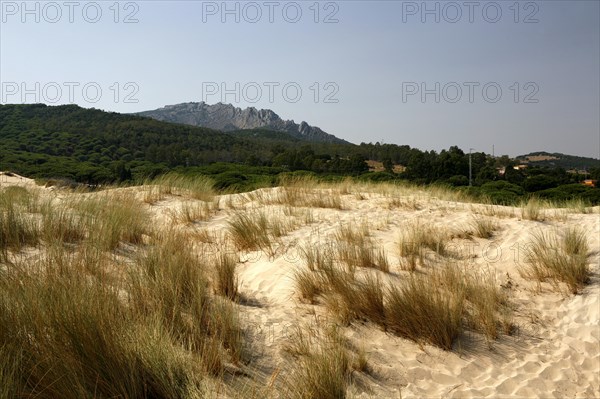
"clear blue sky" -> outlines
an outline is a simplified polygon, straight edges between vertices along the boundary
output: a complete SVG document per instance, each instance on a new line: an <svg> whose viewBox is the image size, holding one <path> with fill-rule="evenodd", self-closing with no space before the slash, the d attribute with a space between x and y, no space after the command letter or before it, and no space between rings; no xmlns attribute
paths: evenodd
<svg viewBox="0 0 600 399"><path fill-rule="evenodd" d="M72 103L119 112L135 112L187 101L228 102L240 107L271 108L283 118L304 121L354 143L379 141L437 150L453 146L490 153L515 155L541 150L600 158L600 3L596 1L525 1L471 2L341 1L331 2L297 1L218 2L187 1L79 2L28 2L25 10L21 1L0 1L0 78L3 103Z"/></svg>

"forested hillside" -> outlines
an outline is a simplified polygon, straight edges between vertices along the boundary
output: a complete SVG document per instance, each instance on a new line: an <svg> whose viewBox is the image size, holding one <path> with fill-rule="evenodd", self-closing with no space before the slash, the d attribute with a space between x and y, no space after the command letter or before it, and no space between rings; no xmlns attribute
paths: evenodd
<svg viewBox="0 0 600 399"><path fill-rule="evenodd" d="M353 176L375 181L408 180L421 184L440 183L458 187L468 186L470 173L473 187L467 189L474 194L485 194L500 203L511 203L524 196L534 194L553 199L583 198L595 203L600 202L600 189L583 187L580 183L585 177L600 179L600 167L590 167L585 174L569 173L563 168L553 166L539 167L533 163L525 170L512 168L520 161L505 156L495 157L480 152L471 154L471 171L469 167L469 154L454 146L440 152L424 151L404 145L372 143L318 143L291 136L284 132L261 129L224 132L204 128L158 121L150 118L81 108L75 105L51 106L37 105L0 105L0 170L12 171L29 177L65 179L88 184L110 183L127 181L134 182L170 171L207 174L214 178L216 187L243 190L277 183L277 175L288 172L313 173L326 179ZM385 171L370 172L366 160L382 162ZM394 173L396 165L401 165L402 173Z"/></svg>
<svg viewBox="0 0 600 399"><path fill-rule="evenodd" d="M167 170L179 167L189 168L220 162L247 164L251 166L270 166L279 155L279 166L286 170L293 169L299 163L292 154L301 142L304 146L300 153L305 161L305 152L319 159L330 151L335 153L333 157L328 155L324 157L323 170L336 173L363 172L366 168L362 158L352 157L353 145L303 142L284 133L260 130L225 133L210 129L157 121L149 118L81 108L75 105L50 107L36 103L36 105L0 105L0 169L11 170L31 177L66 178L91 184L127 180L133 177L150 177Z"/></svg>
<svg viewBox="0 0 600 399"><path fill-rule="evenodd" d="M567 169L572 169L585 170L600 167L600 160L591 158L568 155L560 153L535 152L516 157L517 160L521 162L526 162L531 165L542 167L557 167Z"/></svg>
<svg viewBox="0 0 600 399"><path fill-rule="evenodd" d="M21 173L37 177L68 177L79 181L94 182L119 179L115 172L127 168L149 173L156 169L186 165L199 165L217 161L241 161L250 154L260 154L262 148L246 140L240 140L227 134L207 129L157 122L152 119L82 108L74 105L54 107L39 105L2 105L0 109L0 131L2 139L1 161L3 169L13 169Z"/></svg>

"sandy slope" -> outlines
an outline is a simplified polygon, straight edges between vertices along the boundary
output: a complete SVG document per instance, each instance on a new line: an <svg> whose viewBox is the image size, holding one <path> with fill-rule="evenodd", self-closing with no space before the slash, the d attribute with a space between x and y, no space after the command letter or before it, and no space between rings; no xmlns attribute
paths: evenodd
<svg viewBox="0 0 600 399"><path fill-rule="evenodd" d="M600 396L600 289L599 280L600 218L597 207L594 214L567 214L561 211L546 210L548 220L541 222L520 219L520 209L497 207L504 215L492 217L501 226L492 239L452 240L456 249L473 253L472 267L487 268L497 275L497 284L505 284L509 278L512 286L510 293L517 307L516 316L519 331L513 336L503 336L490 348L482 337L474 333L464 337L454 351L446 352L430 346L421 347L411 342L387 334L372 325L353 325L345 330L346 335L368 352L373 372L367 379L368 389L355 388L359 397L566 397L589 398ZM285 340L291 326L301 320L309 324L325 322L322 306L305 305L298 301L293 289L292 273L295 268L304 267L295 250L301 243L308 242L323 246L331 239L327 236L340 224L354 225L366 222L379 243L385 247L394 273L407 273L399 270L396 244L403 225L415 219L460 230L468 229L474 213L487 211L490 207L442 201L422 195L416 199L420 209L388 209L389 197L364 193L361 200L356 194L343 196L344 210L313 209L314 223L301 227L284 238L280 245L287 251L270 258L263 254L250 254L249 261L239 266L243 294L256 299L260 306L244 306L246 321L257 330L256 338L266 345L265 356L260 361L274 369L277 365L277 344ZM531 233L539 229L554 229L574 225L581 226L587 233L593 253L591 260L594 273L592 284L578 296L567 296L552 291L549 286L543 286L541 292L536 292L535 284L520 277L517 268L523 261L523 246L527 244ZM258 208L276 215L278 206L266 207L259 202L247 202L243 208ZM223 215L205 224L207 228L224 229Z"/></svg>
<svg viewBox="0 0 600 399"><path fill-rule="evenodd" d="M12 173L0 172L0 187L7 186L17 186L30 187L35 186L35 180L31 179Z"/></svg>
<svg viewBox="0 0 600 399"><path fill-rule="evenodd" d="M226 237L228 222L237 212L264 211L269 217L290 221L290 231L276 242L270 256L260 251L243 253L238 267L243 301L240 306L243 322L250 333L258 379L265 380L287 368L281 348L296 325L322 325L329 322L324 306L303 304L294 291L293 271L305 267L297 249L307 244L325 247L331 243L331 234L341 225L358 226L365 223L378 244L385 248L391 267L390 273L400 275L407 272L400 270L397 245L403 227L416 220L445 227L457 232L469 230L473 215L494 219L500 228L491 239L452 239L452 249L463 254L470 254L469 266L483 268L496 275L496 282L506 287L516 307L515 318L517 333L511 336L503 335L490 346L481 335L467 333L450 353L431 346L424 346L387 334L374 325L355 323L342 329L344 334L368 353L370 372L350 388L355 397L395 398L453 397L600 398L600 208L596 207L592 213L583 214L558 210L545 210L546 221L521 220L520 209L445 201L417 191L379 193L353 192L342 196L343 210L266 205L279 189L265 189L254 193L220 196L217 212L207 221L180 226L191 231L208 231L217 238ZM576 296L557 293L545 284L541 290L518 274L518 266L523 263L523 249L534 231L559 229L578 225L588 233L593 274L592 283ZM180 197L170 196L152 205L144 204L153 214L156 225L176 224L169 215L185 201ZM0 179L2 185L34 185L29 179L2 175ZM327 190L318 195L332 195Z"/></svg>

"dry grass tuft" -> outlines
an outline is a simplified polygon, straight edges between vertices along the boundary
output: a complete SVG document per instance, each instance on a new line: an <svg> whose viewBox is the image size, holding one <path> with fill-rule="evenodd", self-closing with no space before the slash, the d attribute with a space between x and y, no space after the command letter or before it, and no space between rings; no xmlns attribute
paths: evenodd
<svg viewBox="0 0 600 399"><path fill-rule="evenodd" d="M584 231L579 228L569 228L561 234L557 232L553 233L538 231L533 235L531 244L527 247L526 258L526 265L519 270L524 277L536 280L540 283L549 280L559 290L559 282L565 283L571 293L577 294L582 287L589 282L590 275L589 260L589 248Z"/></svg>
<svg viewBox="0 0 600 399"><path fill-rule="evenodd" d="M316 298L324 292L324 283L320 275L310 270L296 270L293 275L296 292L298 292L300 296L303 300L313 304L316 302Z"/></svg>
<svg viewBox="0 0 600 399"><path fill-rule="evenodd" d="M398 251L400 256L404 258L401 261L403 268L414 271L419 263L423 266L425 258L425 249L428 249L441 256L449 255L446 250L447 244L451 237L448 230L440 228L417 221L417 222L409 224L400 236Z"/></svg>
<svg viewBox="0 0 600 399"><path fill-rule="evenodd" d="M322 208L337 209L341 210L343 207L340 188L334 188L328 189L319 184L314 178L299 177L289 177L281 180L281 186L275 194L270 198L261 200L266 204L275 204L293 207Z"/></svg>
<svg viewBox="0 0 600 399"><path fill-rule="evenodd" d="M221 252L216 259L216 265L214 273L214 280L213 282L215 293L230 299L231 300L236 300L238 293L238 287L239 283L237 275L236 268L238 261L233 255Z"/></svg>
<svg viewBox="0 0 600 399"><path fill-rule="evenodd" d="M482 333L490 344L502 333L512 333L514 326L512 322L512 310L506 293L497 285L492 273L476 273L464 267L449 263L419 275L412 274L406 279L390 285L386 288L374 271L358 275L351 270L331 263L327 263L314 271L306 270L297 272L295 276L296 288L302 298L312 303L316 303L316 298L321 297L326 308L340 323L349 324L355 320L371 322L399 336L421 343L428 343L446 350L452 349L453 344L466 328Z"/></svg>
<svg viewBox="0 0 600 399"><path fill-rule="evenodd" d="M76 243L85 239L87 235L86 227L82 222L80 217L69 205L69 203L56 203L56 200L47 200L41 206L40 212L42 217L41 224L41 231L44 242L49 245L57 241L64 243Z"/></svg>
<svg viewBox="0 0 600 399"><path fill-rule="evenodd" d="M213 181L208 177L200 175L196 176L187 176L174 173L168 173L158 177L150 183L159 186L159 194L163 196L168 195L173 195L186 197L207 202L209 202L213 200L215 193Z"/></svg>
<svg viewBox="0 0 600 399"><path fill-rule="evenodd" d="M566 201L563 205L569 212L583 214L588 214L592 213L593 208L592 208L591 204L581 199L574 199L572 200Z"/></svg>
<svg viewBox="0 0 600 399"><path fill-rule="evenodd" d="M87 240L105 250L112 250L118 247L121 242L136 244L141 243L143 235L148 234L150 230L147 224L149 217L148 213L133 196L122 193L107 193L94 197L84 198L73 202L71 206L75 212L79 213L81 221L88 233Z"/></svg>
<svg viewBox="0 0 600 399"><path fill-rule="evenodd" d="M281 214L272 214L267 217L266 213L262 211L245 211L241 212L236 212L228 222L228 229L229 235L235 246L239 250L252 251L261 250L270 256L274 256L281 243L280 237L284 236L298 227L298 222L287 218Z"/></svg>
<svg viewBox="0 0 600 399"><path fill-rule="evenodd" d="M462 320L464 309L465 291L446 292L431 284L431 278L414 275L410 275L403 284L390 286L387 293L386 326L390 331L402 337L421 343L428 343L439 347L445 350L451 350L454 342L459 336L463 330Z"/></svg>
<svg viewBox="0 0 600 399"><path fill-rule="evenodd" d="M272 241L269 232L269 222L265 214L261 212L253 213L237 212L229 222L229 232L236 247L240 250L262 250L268 253L272 253Z"/></svg>
<svg viewBox="0 0 600 399"><path fill-rule="evenodd" d="M352 362L344 339L335 328L329 328L324 333L320 333L310 328L297 328L290 338L291 342L288 348L292 348L290 352L298 358L291 373L285 381L285 397L296 399L342 399L347 397L347 389L351 381L350 376L352 369Z"/></svg>
<svg viewBox="0 0 600 399"><path fill-rule="evenodd" d="M330 265L333 260L332 255L327 248L323 248L320 244L316 243L317 244L307 244L299 247L300 255L305 262L309 270L313 271L318 270L324 269Z"/></svg>
<svg viewBox="0 0 600 399"><path fill-rule="evenodd" d="M85 270L104 268L105 258L83 253L68 255L64 252L41 258L36 268L26 262L0 277L0 340L3 356L3 370L13 370L2 375L2 387L16 397L67 398L96 397L163 397L184 398L201 394L199 390L202 375L195 372L196 368L189 353L173 337L163 323L157 323L156 315L127 305L119 290L127 286L114 286L100 274L90 277Z"/></svg>
<svg viewBox="0 0 600 399"><path fill-rule="evenodd" d="M543 221L545 218L545 213L543 207L544 207L544 203L535 197L533 197L528 200L521 203L521 215L523 219L535 221Z"/></svg>
<svg viewBox="0 0 600 399"><path fill-rule="evenodd" d="M476 237L487 239L492 237L494 233L498 228L498 225L493 220L486 218L477 217L473 217L473 220L471 224Z"/></svg>
<svg viewBox="0 0 600 399"><path fill-rule="evenodd" d="M416 210L420 210L424 207L414 198L400 198L396 197L391 199L387 202L387 208L391 210L396 209L404 209L416 211Z"/></svg>
<svg viewBox="0 0 600 399"><path fill-rule="evenodd" d="M450 292L462 292L466 301L465 316L466 326L485 335L489 343L498 338L501 332L510 333L514 328L512 321L512 308L509 302L508 294L497 284L495 276L491 270L481 271L467 270L455 264L447 264L436 277L439 281L438 285L445 287Z"/></svg>
<svg viewBox="0 0 600 399"><path fill-rule="evenodd" d="M195 200L197 201L186 201L182 202L179 208L174 211L172 218L174 221L186 224L192 224L201 221L209 220L218 210L217 203L213 201L209 202Z"/></svg>
<svg viewBox="0 0 600 399"><path fill-rule="evenodd" d="M389 272L389 265L385 251L381 248L377 248L369 235L369 230L366 224L364 223L358 227L354 229L349 226L340 226L334 235L335 243L335 254L338 259L347 265L351 269L358 267L374 268L384 272Z"/></svg>
<svg viewBox="0 0 600 399"><path fill-rule="evenodd" d="M27 246L36 246L41 238L40 228L35 218L29 213L27 208L30 200L30 194L26 189L18 187L9 187L16 190L6 189L0 191L0 260L7 260L9 252L18 252L23 248Z"/></svg>
<svg viewBox="0 0 600 399"><path fill-rule="evenodd" d="M510 218L515 217L515 209L516 208L498 205L483 204L485 205L471 206L472 213L477 214L481 214L487 216L497 217L504 218Z"/></svg>

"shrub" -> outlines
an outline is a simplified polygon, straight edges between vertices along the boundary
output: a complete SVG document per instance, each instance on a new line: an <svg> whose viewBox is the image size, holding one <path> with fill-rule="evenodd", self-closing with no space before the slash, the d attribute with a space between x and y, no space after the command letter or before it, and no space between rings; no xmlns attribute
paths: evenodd
<svg viewBox="0 0 600 399"><path fill-rule="evenodd" d="M447 179L447 183L453 186L468 186L469 182L468 178L466 176L462 175L456 175Z"/></svg>
<svg viewBox="0 0 600 399"><path fill-rule="evenodd" d="M230 171L213 176L215 180L214 184L214 188L221 191L226 190L235 190L240 188L244 186L248 180L247 176L238 172Z"/></svg>
<svg viewBox="0 0 600 399"><path fill-rule="evenodd" d="M488 197L494 204L509 205L513 205L525 192L520 186L501 180L497 181L485 183L480 187L480 193L483 195Z"/></svg>
<svg viewBox="0 0 600 399"><path fill-rule="evenodd" d="M560 184L560 180L553 176L543 175L535 175L528 177L523 181L522 186L526 191L531 192L535 192L556 187Z"/></svg>

